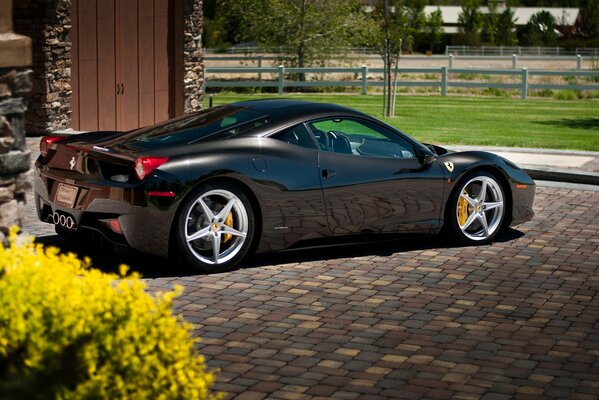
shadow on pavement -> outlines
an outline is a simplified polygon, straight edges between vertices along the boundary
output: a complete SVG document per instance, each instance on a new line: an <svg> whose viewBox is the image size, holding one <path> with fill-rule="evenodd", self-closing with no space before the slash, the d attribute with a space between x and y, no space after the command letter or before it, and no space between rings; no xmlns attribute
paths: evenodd
<svg viewBox="0 0 599 400"><path fill-rule="evenodd" d="M79 258L88 257L91 259L91 265L95 268L99 269L104 272L117 273L121 264L128 265L132 271L138 272L145 278L170 277L192 275L195 273L181 266L177 266L169 259L146 254L122 247L113 247L102 243L70 241L58 235L51 235L36 238L36 243L40 243L47 246L54 246L66 253L70 252L76 254Z"/></svg>
<svg viewBox="0 0 599 400"><path fill-rule="evenodd" d="M385 257L397 253L420 250L463 247L442 236L406 239L388 238L357 242L353 241L331 244L324 242L318 246L294 249L276 253L257 254L250 257L238 267L244 269L280 264L369 256L381 256ZM71 252L81 257L89 257L92 262L92 266L105 272L116 273L121 263L130 266L131 270L139 273L145 278L164 278L199 275L196 271L182 265L177 265L172 260L142 253L126 248L113 248L91 243L81 243L71 242L57 235L50 235L36 238L36 242L44 245L57 247L63 252ZM511 241L523 236L523 232L510 228L497 235L494 242L502 243Z"/></svg>
<svg viewBox="0 0 599 400"><path fill-rule="evenodd" d="M465 246L442 236L428 236L416 238L386 238L382 240L374 240L355 242L350 241L346 243L288 250L276 253L256 254L245 262L242 268L258 267L278 264L347 258L369 256L381 256L386 257L396 253L420 250L451 248L457 248ZM499 243L508 242L524 236L523 232L510 228L497 235L494 241Z"/></svg>

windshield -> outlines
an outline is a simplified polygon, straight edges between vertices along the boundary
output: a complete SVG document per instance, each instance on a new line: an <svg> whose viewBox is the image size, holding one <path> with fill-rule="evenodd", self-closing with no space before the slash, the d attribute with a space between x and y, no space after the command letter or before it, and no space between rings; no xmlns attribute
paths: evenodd
<svg viewBox="0 0 599 400"><path fill-rule="evenodd" d="M241 107L224 106L201 111L194 114L181 117L161 123L129 132L117 139L118 143L150 150L168 145L179 145L190 144L207 138L216 139L237 135L264 124L268 122L266 115L257 111Z"/></svg>

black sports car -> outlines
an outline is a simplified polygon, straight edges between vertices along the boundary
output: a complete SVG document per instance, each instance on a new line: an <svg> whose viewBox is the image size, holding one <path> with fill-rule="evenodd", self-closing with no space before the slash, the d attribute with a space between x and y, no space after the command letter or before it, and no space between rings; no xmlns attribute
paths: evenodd
<svg viewBox="0 0 599 400"><path fill-rule="evenodd" d="M475 151L454 153L437 146L424 145L368 115L339 105L288 100L271 99L242 102L205 110L152 126L128 132L95 132L69 136L47 136L40 141L40 156L36 162L35 196L39 219L56 225L56 232L68 238L84 230L95 230L112 242L160 256L176 255L203 271L229 270L250 252L270 252L300 245L311 239L368 233L438 234L443 228L466 244L489 243L503 227L516 225L532 219L535 182L513 163L493 154Z"/></svg>

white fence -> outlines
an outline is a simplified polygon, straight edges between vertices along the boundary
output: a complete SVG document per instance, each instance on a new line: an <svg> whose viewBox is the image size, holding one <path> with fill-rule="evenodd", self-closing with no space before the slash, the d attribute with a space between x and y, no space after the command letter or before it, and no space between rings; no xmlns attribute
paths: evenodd
<svg viewBox="0 0 599 400"><path fill-rule="evenodd" d="M513 89L520 90L521 98L526 99L528 90L540 89L563 90L561 89L599 91L599 71L561 70L508 69L455 68L442 67L440 68L399 68L398 73L402 75L409 74L420 74L429 77L433 74L437 79L415 80L398 80L397 87L424 87L439 88L442 96L446 96L448 88L480 88ZM361 87L361 94L367 94L368 87L382 87L385 83L380 79L372 79L373 74L384 74L385 68L369 68L365 66L358 68L288 68L280 67L254 68L224 67L206 68L206 75L228 74L237 76L241 74L255 74L258 80L205 80L205 88L266 87L278 88L278 94L283 94L285 88L320 87ZM465 75L469 76L486 75L501 75L516 78L516 83L479 82L456 80L452 80L452 75ZM285 78L302 73L318 75L322 77L327 74L354 74L355 80L314 80L306 81L290 80ZM531 83L530 78L536 76L547 76L585 78L588 83L581 84ZM274 76L275 79L263 80L264 75Z"/></svg>
<svg viewBox="0 0 599 400"><path fill-rule="evenodd" d="M504 61L511 62L513 69L517 69L520 61L542 61L546 62L561 61L571 62L572 67L578 70L582 70L583 61L592 61L599 64L599 56L568 55L556 56L548 56L524 55L520 56L516 54L504 55L488 55L484 56L462 55L446 54L448 55L434 55L430 56L420 55L406 55L401 57L401 60L408 61L429 61L433 60L445 62L449 68L453 68L454 62L461 61ZM276 61L283 62L289 58L289 56L283 55L207 55L203 58L207 61L216 61L225 62L232 61L255 62L259 68L263 67L263 62L268 61ZM353 57L362 60L373 60L382 61L381 55L361 55ZM211 67L212 70L219 67Z"/></svg>
<svg viewBox="0 0 599 400"><path fill-rule="evenodd" d="M589 57L599 57L599 48L572 48L554 47L526 46L458 46L445 46L445 54L464 55L472 55L483 56L487 55L496 56L510 56L514 54L521 56L574 56L579 55ZM204 50L205 54L210 57L221 55L235 55L256 56L260 54L278 54L282 56L293 53L292 49L284 47L263 48L254 46L249 46L245 47L235 47L226 49L206 48ZM353 47L351 48L330 50L329 53L343 55L367 56L380 57L377 49L365 47Z"/></svg>
<svg viewBox="0 0 599 400"><path fill-rule="evenodd" d="M243 54L248 55L264 53L288 54L293 53L294 49L286 47L269 47L247 46L238 46L224 49L214 48L204 48L205 54ZM377 48L361 47L352 47L348 48L327 49L329 53L338 54L350 53L371 54L377 54L378 52Z"/></svg>
<svg viewBox="0 0 599 400"><path fill-rule="evenodd" d="M558 56L574 56L578 55L586 57L599 57L599 48L578 48L568 49L560 47L543 47L533 46L529 47L519 46L479 46L475 47L467 46L446 46L445 54L480 56L508 56L514 54L520 56L543 56L547 57Z"/></svg>

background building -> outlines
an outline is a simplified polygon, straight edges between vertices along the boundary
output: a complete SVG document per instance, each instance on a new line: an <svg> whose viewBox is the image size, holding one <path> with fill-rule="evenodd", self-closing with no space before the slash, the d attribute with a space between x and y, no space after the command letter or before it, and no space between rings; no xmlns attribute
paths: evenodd
<svg viewBox="0 0 599 400"><path fill-rule="evenodd" d="M579 15L579 8L565 7L510 7L514 13L516 27L520 28L526 25L533 15L542 11L546 11L554 17L559 27L570 27L574 26ZM454 34L458 33L459 27L459 17L462 12L462 6L426 6L424 10L427 16L438 9L440 9L442 14L444 33L450 34ZM505 3L497 2L498 6L495 10L496 14L504 11L506 7ZM481 6L478 11L484 15L490 13L489 6Z"/></svg>

